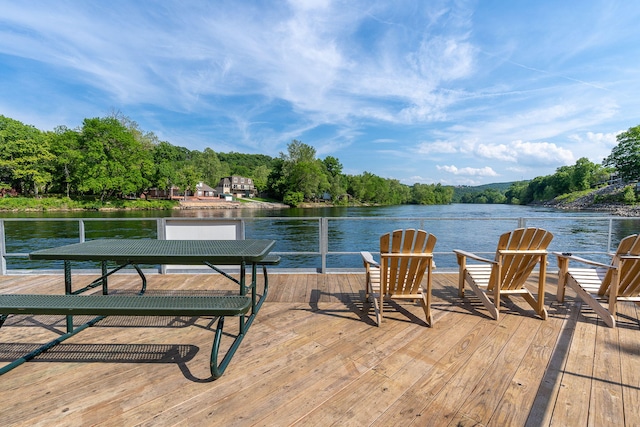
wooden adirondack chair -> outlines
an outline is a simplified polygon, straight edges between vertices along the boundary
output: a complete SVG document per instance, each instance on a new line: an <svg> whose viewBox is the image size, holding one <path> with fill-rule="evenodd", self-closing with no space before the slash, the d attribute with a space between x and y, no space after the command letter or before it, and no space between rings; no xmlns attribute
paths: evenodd
<svg viewBox="0 0 640 427"><path fill-rule="evenodd" d="M400 300L418 300L423 308L428 326L433 326L430 305L433 263L433 250L437 237L422 230L409 229L405 230L398 230L382 235L380 239L380 250L381 260L378 264L369 252L361 252L362 257L366 272L366 300L373 303L377 326L381 325L383 314L383 303L385 299ZM422 286L422 282L426 273L426 290Z"/></svg>
<svg viewBox="0 0 640 427"><path fill-rule="evenodd" d="M568 253L554 253L558 257L559 277L557 300L563 303L566 285L572 288L582 300L590 306L603 320L609 327L616 328L616 305L618 301L632 301L640 306L640 234L626 236L620 243L615 254L613 254L610 266L572 255ZM594 266L592 268L568 268L570 260ZM608 308L602 304L608 302Z"/></svg>
<svg viewBox="0 0 640 427"><path fill-rule="evenodd" d="M499 239L496 254L493 260L481 257L462 250L455 250L459 267L459 295L463 298L466 281L494 319L498 320L501 296L521 295L544 321L548 315L544 305L544 287L546 279L547 248L553 237L552 233L540 228L519 228L501 235ZM539 279L536 299L524 285L533 271L536 265L539 265ZM482 264L468 264L466 259L472 259ZM489 294L493 296L493 301L489 298Z"/></svg>

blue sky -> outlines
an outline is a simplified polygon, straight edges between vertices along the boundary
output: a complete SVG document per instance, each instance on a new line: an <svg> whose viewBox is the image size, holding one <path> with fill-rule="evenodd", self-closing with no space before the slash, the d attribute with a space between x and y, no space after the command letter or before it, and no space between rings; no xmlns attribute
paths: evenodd
<svg viewBox="0 0 640 427"><path fill-rule="evenodd" d="M319 157L337 156L348 175L369 172L409 184L476 185L525 179L552 173L584 156L597 164L612 151L618 133L640 124L640 2L627 0L447 1L304 0L290 1L0 1L0 114L47 131L59 125L78 128L84 119L120 112L171 144L199 150L268 154L277 157L294 138L314 147Z"/></svg>

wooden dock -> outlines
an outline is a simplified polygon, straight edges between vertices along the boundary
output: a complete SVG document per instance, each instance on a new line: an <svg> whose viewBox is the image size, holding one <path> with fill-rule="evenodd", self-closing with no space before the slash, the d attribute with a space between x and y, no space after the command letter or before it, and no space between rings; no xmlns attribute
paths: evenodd
<svg viewBox="0 0 640 427"><path fill-rule="evenodd" d="M386 309L382 327L376 327L371 317L361 311L364 274L271 274L269 297L223 377L211 382L208 361L213 336L212 319L110 317L0 377L0 426L70 425L177 426L326 426L330 425L419 426L535 426L640 425L640 307L621 303L617 329L609 329L569 291L565 305L555 303L556 277L550 273L545 297L549 320L539 320L525 302L514 298L503 303L500 321L492 320L471 291L463 300L457 297L457 274L434 274L433 329L425 326L420 305L391 303ZM11 316L0 330L0 358L3 365L66 332L62 316ZM148 293L216 292L229 288L227 279L217 274L171 275L149 275ZM63 293L62 276L19 276L0 276L0 293ZM138 285L137 276L122 274L110 278L110 289L120 292L134 291ZM237 332L236 319L226 319L230 334ZM76 283L91 281L91 276L77 276Z"/></svg>

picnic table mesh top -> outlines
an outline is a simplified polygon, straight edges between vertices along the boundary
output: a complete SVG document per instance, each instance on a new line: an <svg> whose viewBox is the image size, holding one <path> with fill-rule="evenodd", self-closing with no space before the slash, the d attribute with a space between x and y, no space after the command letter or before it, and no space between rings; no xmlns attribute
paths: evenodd
<svg viewBox="0 0 640 427"><path fill-rule="evenodd" d="M149 263L199 263L206 261L213 263L225 262L229 263L250 262L259 261L267 255L276 242L272 240L165 240L143 239L98 239L69 245L32 252L30 258L36 260L107 260Z"/></svg>

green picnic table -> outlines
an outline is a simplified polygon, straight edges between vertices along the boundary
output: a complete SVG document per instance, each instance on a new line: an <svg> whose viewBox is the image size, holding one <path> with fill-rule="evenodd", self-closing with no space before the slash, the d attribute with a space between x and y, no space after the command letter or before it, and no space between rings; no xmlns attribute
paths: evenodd
<svg viewBox="0 0 640 427"><path fill-rule="evenodd" d="M220 377L236 351L267 296L268 286L267 266L279 263L279 257L269 254L275 244L273 240L163 240L141 239L99 239L32 252L29 257L33 260L64 260L65 294L50 298L46 295L0 295L0 328L9 314L67 314L67 333L62 336L0 369L0 375L45 351L97 322L107 315L185 315L194 314L219 316L211 354L211 372L214 379ZM239 295L199 297L155 297L145 296L146 278L140 266L147 264L206 265L239 285ZM142 286L138 296L109 295L108 276L130 265L137 271L142 281ZM72 288L71 264L75 261L96 261L101 263L102 275L88 285L76 290ZM239 333L221 362L217 363L225 315L240 317ZM77 328L73 327L72 314L95 314L99 316ZM257 299L257 268L262 265L264 280L264 289L261 296ZM223 270L221 266L239 266L238 278ZM97 286L102 286L102 295L80 295ZM246 270L251 267L251 279L247 285ZM116 266L108 269L108 262L115 262Z"/></svg>

